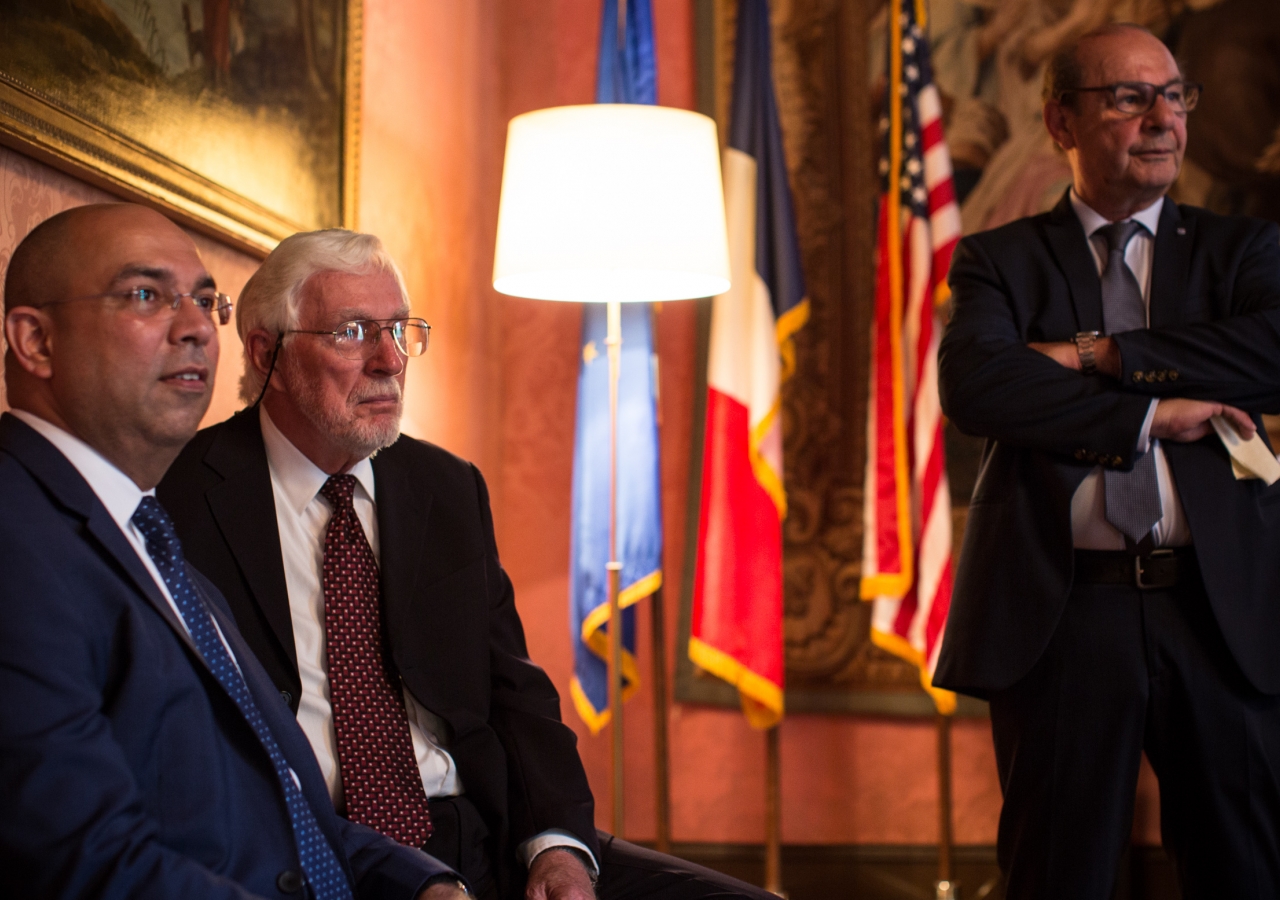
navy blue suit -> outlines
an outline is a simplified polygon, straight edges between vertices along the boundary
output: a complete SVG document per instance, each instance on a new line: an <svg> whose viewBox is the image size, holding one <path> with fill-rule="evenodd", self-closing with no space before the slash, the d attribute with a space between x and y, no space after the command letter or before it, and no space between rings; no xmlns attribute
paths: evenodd
<svg viewBox="0 0 1280 900"><path fill-rule="evenodd" d="M0 417L0 774L0 895L16 897L229 898L298 896L299 863L283 795L266 753L229 697L219 687L136 552L81 475L55 447L17 418ZM427 879L450 871L436 860L335 815L312 752L288 707L241 637L217 589L188 565L187 573L206 597L250 690L360 898L412 898Z"/></svg>
<svg viewBox="0 0 1280 900"><path fill-rule="evenodd" d="M1192 538L1174 585L1145 590L1129 579L1097 578L1073 545L1072 498L1094 466L1128 470L1152 399L1181 397L1230 403L1254 414L1280 412L1280 247L1275 223L1223 216L1164 200L1154 241L1147 328L1114 336L1123 363L1120 379L1071 371L1027 346L1027 342L1060 341L1103 327L1101 280L1080 221L1066 196L1053 211L961 240L950 273L955 312L938 354L941 406L961 431L987 438L962 545L935 684L988 698L1004 801L998 843L1009 898L1105 898L1111 895L1120 853L1129 840L1140 760L1145 751L1160 780L1162 839L1178 866L1184 898L1272 898L1280 895L1280 581L1280 484L1235 479L1226 449L1214 434L1193 442L1162 441Z"/></svg>

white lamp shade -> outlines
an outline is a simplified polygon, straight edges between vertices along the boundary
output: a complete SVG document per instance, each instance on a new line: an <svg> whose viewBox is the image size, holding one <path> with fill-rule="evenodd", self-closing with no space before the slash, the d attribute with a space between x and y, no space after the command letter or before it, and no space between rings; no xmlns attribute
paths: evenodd
<svg viewBox="0 0 1280 900"><path fill-rule="evenodd" d="M709 117L688 111L647 105L599 104L545 109L518 116L510 122L505 158L493 276L496 291L536 299L591 302L640 302L708 297L724 293L731 283L716 125Z"/></svg>

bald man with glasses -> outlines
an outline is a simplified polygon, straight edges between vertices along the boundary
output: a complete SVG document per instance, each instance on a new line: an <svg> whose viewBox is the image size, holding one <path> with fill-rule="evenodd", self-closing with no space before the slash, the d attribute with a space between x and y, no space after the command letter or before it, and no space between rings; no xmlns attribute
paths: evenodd
<svg viewBox="0 0 1280 900"><path fill-rule="evenodd" d="M1280 485L1238 478L1217 427L1254 438L1263 413L1280 413L1280 239L1275 223L1216 215L1168 200L1185 149L1187 116L1200 97L1163 44L1141 27L1113 25L1086 35L1051 61L1045 80L1044 122L1072 168L1073 186L1053 211L961 240L949 275L955 311L939 351L942 408L962 431L988 439L967 522L935 684L988 699L1004 801L999 827L999 857L1010 898L1108 900L1130 832L1140 761L1145 750L1160 782L1163 845L1176 862L1185 899L1280 897Z"/></svg>
<svg viewBox="0 0 1280 900"><path fill-rule="evenodd" d="M218 590L185 561L184 548L153 489L196 428L210 401L219 353L218 328L232 312L187 235L162 215L138 205L112 204L73 208L39 225L14 251L5 280L5 382L11 411L0 417L0 780L0 896L27 898L317 898L321 900L445 900L459 895L457 873L417 850L403 847L370 829L336 816L307 739L247 646Z"/></svg>

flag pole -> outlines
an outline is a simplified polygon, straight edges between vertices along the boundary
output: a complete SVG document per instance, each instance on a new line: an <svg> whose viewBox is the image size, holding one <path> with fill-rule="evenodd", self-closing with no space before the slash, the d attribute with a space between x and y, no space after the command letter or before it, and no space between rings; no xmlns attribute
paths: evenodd
<svg viewBox="0 0 1280 900"><path fill-rule="evenodd" d="M765 890L779 896L785 896L782 889L780 815L781 811L779 725L774 725L766 730L766 835L765 860Z"/></svg>
<svg viewBox="0 0 1280 900"><path fill-rule="evenodd" d="M936 716L937 732L937 754L939 801L938 807L939 819L939 863L938 880L935 885L937 900L956 900L956 884L953 877L952 793L951 788L951 716L940 713Z"/></svg>
<svg viewBox="0 0 1280 900"><path fill-rule="evenodd" d="M618 390L620 377L621 325L621 303L611 300L607 305L607 328L606 341L609 377L610 441L609 514L609 560L607 564L609 611L608 648L608 694L610 707L611 783L612 832L617 837L623 837L624 809L623 755L624 750L621 669L623 627L619 602L621 563L617 558L617 478Z"/></svg>
<svg viewBox="0 0 1280 900"><path fill-rule="evenodd" d="M651 596L652 666L652 681L654 696L655 805L656 815L656 849L663 853L670 853L670 783L669 766L667 668L665 653L665 591L660 585ZM661 304L652 304L650 308L650 322L653 339L655 418L660 443L662 424L661 401L661 377L657 354L658 317L661 310Z"/></svg>
<svg viewBox="0 0 1280 900"><path fill-rule="evenodd" d="M656 815L656 849L662 853L670 853L670 805L668 739L667 729L668 709L665 652L664 590L660 587L652 594L651 607L652 641L653 645L652 668L652 682L654 694L654 728Z"/></svg>

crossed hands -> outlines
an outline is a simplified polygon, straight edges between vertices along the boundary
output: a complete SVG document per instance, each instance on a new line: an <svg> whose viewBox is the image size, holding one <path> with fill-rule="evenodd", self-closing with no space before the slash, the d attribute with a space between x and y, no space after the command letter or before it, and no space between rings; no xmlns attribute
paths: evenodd
<svg viewBox="0 0 1280 900"><path fill-rule="evenodd" d="M1245 411L1224 403L1178 398L1167 398L1159 400L1150 430L1150 438L1178 442L1193 442L1215 432L1209 419L1219 414L1228 421L1242 438L1251 439L1257 428ZM1057 342L1030 342L1028 347L1047 356L1066 368L1080 371L1079 353L1073 341ZM1094 350L1097 368L1100 373L1119 379L1121 372L1121 358L1114 341L1107 337L1099 337L1095 343Z"/></svg>
<svg viewBox="0 0 1280 900"><path fill-rule="evenodd" d="M576 854L564 848L553 847L538 854L531 863L525 893L525 900L597 900L586 866Z"/></svg>
<svg viewBox="0 0 1280 900"><path fill-rule="evenodd" d="M539 854L531 863L525 894L526 900L597 900L588 871L583 863L575 854L553 847ZM420 894L418 900L467 900L468 895L453 884L438 883L431 886Z"/></svg>

